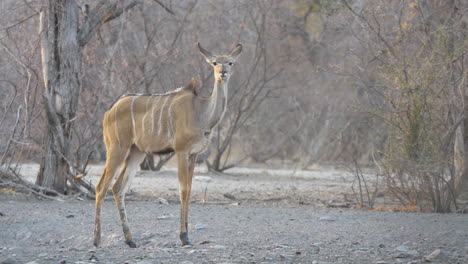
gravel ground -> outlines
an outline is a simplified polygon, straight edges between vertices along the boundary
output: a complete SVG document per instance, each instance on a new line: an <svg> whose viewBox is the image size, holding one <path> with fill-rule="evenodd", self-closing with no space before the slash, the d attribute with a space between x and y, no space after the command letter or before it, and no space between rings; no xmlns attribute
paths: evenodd
<svg viewBox="0 0 468 264"><path fill-rule="evenodd" d="M83 263L186 263L378 263L468 263L468 215L391 212L325 208L326 204L345 205L351 204L353 174L337 170L321 170L299 171L255 169L238 169L229 175L209 174L201 168L196 169L189 219L189 236L194 246L181 247L178 239L179 221L178 183L175 169L170 167L161 172L140 172L134 180L130 194L127 199L127 209L131 229L138 247L132 250L124 242L117 210L111 196L106 199L102 215L103 227L102 247L97 249L92 246L92 235L94 223L94 201L70 196L64 201L39 200L35 197L17 193L9 189L0 189L0 264ZM22 167L22 174L32 181L38 168L36 164L27 164ZM87 178L93 182L97 182L102 166L93 165ZM392 201L384 197L379 199L385 203Z"/></svg>
<svg viewBox="0 0 468 264"><path fill-rule="evenodd" d="M0 263L185 263L382 263L422 263L434 251L432 263L468 263L468 215L362 211L356 210L321 209L306 205L288 206L272 202L231 204L211 203L206 204L191 203L189 233L193 246L180 247L178 239L179 204L160 204L157 199L128 201L127 205L131 229L138 247L134 249L128 248L124 242L116 208L113 202L106 201L103 211L103 236L102 247L97 249L92 246L92 238L94 207L93 201L40 201L9 194L1 194L0 202Z"/></svg>

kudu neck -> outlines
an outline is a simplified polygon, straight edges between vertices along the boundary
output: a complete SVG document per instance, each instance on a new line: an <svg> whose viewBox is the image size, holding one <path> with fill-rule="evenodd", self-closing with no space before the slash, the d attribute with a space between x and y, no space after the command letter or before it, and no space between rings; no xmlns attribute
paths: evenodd
<svg viewBox="0 0 468 264"><path fill-rule="evenodd" d="M214 128L222 119L225 113L227 105L228 87L228 83L229 79L221 80L216 78L214 83L214 87L205 106L205 113L204 113L207 118L207 123L210 129Z"/></svg>

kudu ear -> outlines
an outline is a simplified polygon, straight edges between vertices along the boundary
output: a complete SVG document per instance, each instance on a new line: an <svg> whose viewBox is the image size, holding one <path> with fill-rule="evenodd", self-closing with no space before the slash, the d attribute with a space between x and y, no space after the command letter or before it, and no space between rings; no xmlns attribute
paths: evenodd
<svg viewBox="0 0 468 264"><path fill-rule="evenodd" d="M242 50L242 46L241 44L237 44L230 53L229 55L232 57L233 57L236 61L239 56Z"/></svg>
<svg viewBox="0 0 468 264"><path fill-rule="evenodd" d="M204 57L207 62L210 63L211 63L213 57L212 53L202 47L200 43L198 41L197 45L201 53Z"/></svg>

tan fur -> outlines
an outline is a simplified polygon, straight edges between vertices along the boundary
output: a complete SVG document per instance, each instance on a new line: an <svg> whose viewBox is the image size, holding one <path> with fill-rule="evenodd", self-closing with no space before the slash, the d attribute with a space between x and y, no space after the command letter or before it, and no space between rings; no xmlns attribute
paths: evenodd
<svg viewBox="0 0 468 264"><path fill-rule="evenodd" d="M100 214L104 197L114 177L120 172L112 188L119 213L126 242L130 247L136 247L129 229L125 208L125 195L129 185L146 153L164 153L175 151L178 159L178 171L181 205L181 220L180 238L183 244L189 244L187 229L188 209L192 183L193 172L197 155L206 149L210 141L211 130L218 125L225 113L227 102L227 86L231 72L231 67L242 50L242 46L238 44L229 55L215 56L198 45L201 52L207 61L214 67L215 83L211 97L199 97L196 91L199 81L194 78L185 87L166 94L139 95L135 94L125 96L119 99L105 114L103 120L103 135L107 153L106 165L99 182L96 186L96 208L94 238L94 245L99 246L101 238Z"/></svg>

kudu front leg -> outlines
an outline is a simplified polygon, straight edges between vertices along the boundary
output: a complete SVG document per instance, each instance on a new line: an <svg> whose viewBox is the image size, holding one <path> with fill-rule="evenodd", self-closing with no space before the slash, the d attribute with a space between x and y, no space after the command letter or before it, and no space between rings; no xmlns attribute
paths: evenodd
<svg viewBox="0 0 468 264"><path fill-rule="evenodd" d="M187 153L178 153L177 157L178 159L178 168L179 186L181 206L181 212L180 221L181 225L180 232L180 238L182 245L190 245L188 234L188 214L190 197L191 193L193 173L195 164L196 155L190 155Z"/></svg>

